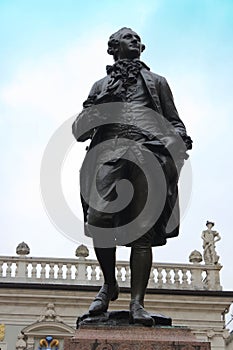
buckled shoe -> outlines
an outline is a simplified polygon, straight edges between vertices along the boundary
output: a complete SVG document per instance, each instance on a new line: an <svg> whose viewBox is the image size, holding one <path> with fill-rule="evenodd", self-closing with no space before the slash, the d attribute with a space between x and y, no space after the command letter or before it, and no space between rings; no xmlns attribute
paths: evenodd
<svg viewBox="0 0 233 350"><path fill-rule="evenodd" d="M99 315L102 313L107 311L109 304L110 300L113 301L117 299L119 294L119 287L117 283L114 285L104 284L101 288L100 290L91 304L89 308L89 314L92 315Z"/></svg>
<svg viewBox="0 0 233 350"><path fill-rule="evenodd" d="M131 324L135 324L135 323L144 325L145 326L153 326L154 324L154 320L148 312L144 309L143 305L141 305L139 301L134 300L130 302L130 316L129 320Z"/></svg>

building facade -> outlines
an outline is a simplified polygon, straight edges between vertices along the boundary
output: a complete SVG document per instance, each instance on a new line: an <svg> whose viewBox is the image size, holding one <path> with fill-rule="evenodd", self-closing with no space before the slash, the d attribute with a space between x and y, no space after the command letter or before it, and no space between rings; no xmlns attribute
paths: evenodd
<svg viewBox="0 0 233 350"><path fill-rule="evenodd" d="M87 312L90 303L103 281L102 275L96 260L88 259L88 249L84 246L78 247L75 259L29 257L29 247L23 242L17 248L17 256L0 256L0 350L10 350L63 349L63 344L65 337L72 337L75 331L77 317ZM201 252L193 251L190 255L190 262L186 264L153 263L146 298L146 307L149 311L166 315L171 317L173 321L173 326L188 326L199 341L211 341L211 350L233 350L232 336L225 327L225 316L228 311L233 299L233 292L223 291L220 282L220 271L222 267L219 263L203 262ZM130 274L129 263L125 261L118 261L117 266L117 277L121 290L119 299L110 305L110 309L119 310L128 309L130 298Z"/></svg>

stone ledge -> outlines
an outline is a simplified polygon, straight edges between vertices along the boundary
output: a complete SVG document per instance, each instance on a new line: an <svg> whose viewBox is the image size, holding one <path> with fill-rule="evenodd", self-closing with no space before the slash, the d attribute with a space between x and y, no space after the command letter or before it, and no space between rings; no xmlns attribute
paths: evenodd
<svg viewBox="0 0 233 350"><path fill-rule="evenodd" d="M135 325L128 326L86 325L82 326L78 329L77 328L75 335L70 339L65 341L64 350L210 350L210 343L197 341L190 329L183 327L158 327L160 326L151 327L133 326Z"/></svg>
<svg viewBox="0 0 233 350"><path fill-rule="evenodd" d="M131 341L125 341L123 340L119 342L100 342L97 340L91 344L89 341L81 341L78 343L73 343L69 344L66 342L64 346L64 350L123 350L211 350L209 343L193 342L188 344L185 342L166 342L168 341L163 342L159 341L155 343L148 341L139 342Z"/></svg>

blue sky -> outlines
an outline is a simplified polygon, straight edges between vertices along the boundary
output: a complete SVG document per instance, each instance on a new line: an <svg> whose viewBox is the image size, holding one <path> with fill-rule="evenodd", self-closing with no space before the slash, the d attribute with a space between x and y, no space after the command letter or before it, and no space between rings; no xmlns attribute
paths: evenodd
<svg viewBox="0 0 233 350"><path fill-rule="evenodd" d="M52 225L43 208L40 192L40 164L46 145L55 131L61 124L80 110L93 82L105 75L105 66L112 63L112 58L106 54L108 36L123 26L131 27L139 33L146 48L141 58L149 65L152 71L166 77L172 89L179 113L194 141L194 146L190 156L193 180L191 201L182 219L180 237L172 240L164 247L155 250L154 260L186 263L191 251L195 249L202 251L201 232L205 227L206 220L213 220L223 239L216 246L223 268L221 275L223 288L233 290L233 281L231 272L233 241L231 230L232 209L232 145L232 112L233 6L232 0L210 0L96 1L22 1L9 1L0 0L0 39L1 43L0 66L1 79L0 83L1 169L1 231L4 238L1 244L0 255L14 255L17 244L24 240L31 246L31 256L60 256L73 257L78 243L73 242L63 235ZM74 212L80 211L77 183L78 172L84 152L84 144L74 144L64 163L62 178L65 198ZM129 253L127 248L120 248L118 258L125 258Z"/></svg>

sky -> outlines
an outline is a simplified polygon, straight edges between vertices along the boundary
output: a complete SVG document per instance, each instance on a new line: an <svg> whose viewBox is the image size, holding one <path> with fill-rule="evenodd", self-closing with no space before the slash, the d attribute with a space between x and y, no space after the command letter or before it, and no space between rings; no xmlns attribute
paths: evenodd
<svg viewBox="0 0 233 350"><path fill-rule="evenodd" d="M201 232L205 229L206 220L214 221L221 238L216 247L222 265L221 282L224 290L233 290L232 262L233 240L231 229L232 211L232 175L233 123L232 119L233 43L233 2L229 0L125 0L112 1L38 0L0 0L0 40L1 44L0 63L0 99L1 215L0 225L2 235L0 255L15 255L16 246L24 240L31 248L30 256L65 257L74 259L77 246L82 243L89 244L79 231L76 238L61 230L47 213L40 187L41 163L49 142L57 131L64 127L64 123L69 123L82 109L82 104L95 81L105 76L105 65L114 63L107 53L107 42L110 35L123 26L131 27L139 33L146 48L141 58L154 72L166 77L171 87L180 116L193 140L193 150L189 152L190 157L182 172L180 187L182 216L179 238L170 239L165 247L154 248L154 261L165 262L188 263L189 254L196 249L202 252ZM61 175L61 185L65 200L70 209L78 218L82 218L79 196L79 171L85 152L85 144L75 142L70 131L68 135L68 149L62 162ZM117 259L128 260L129 248L118 248ZM53 158L60 156L58 147ZM89 257L94 258L92 248Z"/></svg>

